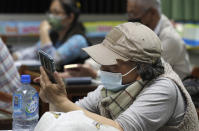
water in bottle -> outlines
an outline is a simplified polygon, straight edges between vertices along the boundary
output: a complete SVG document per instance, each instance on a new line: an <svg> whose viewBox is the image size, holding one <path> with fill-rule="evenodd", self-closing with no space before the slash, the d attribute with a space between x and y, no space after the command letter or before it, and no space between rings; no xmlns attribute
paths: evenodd
<svg viewBox="0 0 199 131"><path fill-rule="evenodd" d="M39 97L37 92L30 84L31 80L30 75L22 75L21 78L21 86L13 95L13 116L12 114L13 120L13 131L33 131L38 121L39 116L38 113Z"/></svg>

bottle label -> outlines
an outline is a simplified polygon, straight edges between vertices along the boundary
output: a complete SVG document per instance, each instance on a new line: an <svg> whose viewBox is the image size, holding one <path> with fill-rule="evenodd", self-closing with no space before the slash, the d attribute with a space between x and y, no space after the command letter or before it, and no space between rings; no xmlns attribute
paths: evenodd
<svg viewBox="0 0 199 131"><path fill-rule="evenodd" d="M38 115L38 111L39 101L39 97L38 93L35 93L31 98L29 102L28 103L27 105L26 103L25 110L26 115L31 117L37 115Z"/></svg>
<svg viewBox="0 0 199 131"><path fill-rule="evenodd" d="M14 115L19 115L23 113L22 110L22 95L18 94L14 94L13 97L13 111Z"/></svg>

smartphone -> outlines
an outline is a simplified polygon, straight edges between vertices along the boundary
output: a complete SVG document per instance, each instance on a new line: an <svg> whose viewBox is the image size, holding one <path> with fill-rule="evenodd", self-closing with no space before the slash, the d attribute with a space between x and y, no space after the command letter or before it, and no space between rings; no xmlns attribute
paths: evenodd
<svg viewBox="0 0 199 131"><path fill-rule="evenodd" d="M56 68L54 60L52 57L43 51L41 50L39 50L38 53L41 64L46 72L48 76L51 81L51 82L56 83L56 82L54 78L53 74L56 70Z"/></svg>

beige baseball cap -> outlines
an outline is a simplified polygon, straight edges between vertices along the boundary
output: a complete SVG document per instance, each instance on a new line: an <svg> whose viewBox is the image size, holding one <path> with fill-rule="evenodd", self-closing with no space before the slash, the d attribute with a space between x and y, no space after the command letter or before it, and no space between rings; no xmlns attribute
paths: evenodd
<svg viewBox="0 0 199 131"><path fill-rule="evenodd" d="M126 61L131 61L149 63L154 63L157 59L161 57L161 50L162 52L161 46L161 42L157 35L150 29L144 25L137 23L128 22L128 23L121 24L113 28L107 35L103 42L99 44L90 47L84 48L82 49L85 51L98 63L102 65L112 65L117 64L117 59L120 59Z"/></svg>

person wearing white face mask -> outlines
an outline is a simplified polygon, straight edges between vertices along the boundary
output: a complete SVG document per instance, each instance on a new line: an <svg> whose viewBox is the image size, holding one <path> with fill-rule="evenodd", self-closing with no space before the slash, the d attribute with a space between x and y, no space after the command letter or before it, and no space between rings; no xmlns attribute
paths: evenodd
<svg viewBox="0 0 199 131"><path fill-rule="evenodd" d="M100 76L101 74L100 80L102 83L105 89L106 88L108 90L110 90L114 92L116 92L127 87L127 86L131 84L130 82L130 84L122 85L122 78L126 76L130 73L136 69L136 67L135 67L129 71L125 74L123 75L120 73L115 73L103 71L100 71Z"/></svg>
<svg viewBox="0 0 199 131"><path fill-rule="evenodd" d="M13 54L13 58L16 60L23 60L38 59L37 52L40 49L52 56L57 64L58 66L59 64L62 70L63 65L67 64L76 63L83 63L86 58L88 57L85 52L84 52L80 49L90 45L85 35L85 29L83 25L78 21L79 15L79 10L75 1L76 0L52 0L47 18L47 19L41 22L40 27L40 40L37 44L32 47L18 51Z"/></svg>
<svg viewBox="0 0 199 131"><path fill-rule="evenodd" d="M113 127L121 131L198 131L199 129L197 114L192 101L188 93L184 87L178 75L172 70L171 66L162 59L161 58L161 42L155 33L150 29L142 24L129 22L119 25L112 29L101 44L95 45L84 49L95 61L101 65L101 79L102 84L94 91L88 94L89 95L73 104L67 97L67 93L65 89L66 88L59 74L56 72L53 74L58 84L54 84L50 82L43 68L40 68L41 76L36 80L40 80L41 87L40 92L40 97L44 102L48 102L54 111L65 112L65 113L79 110L83 112L85 116L101 124L101 126L108 125ZM79 121L85 122L81 117ZM43 121L39 121L39 125L41 125ZM67 130L66 126L61 130ZM92 130L89 127L86 131ZM69 120L73 121L72 116Z"/></svg>

